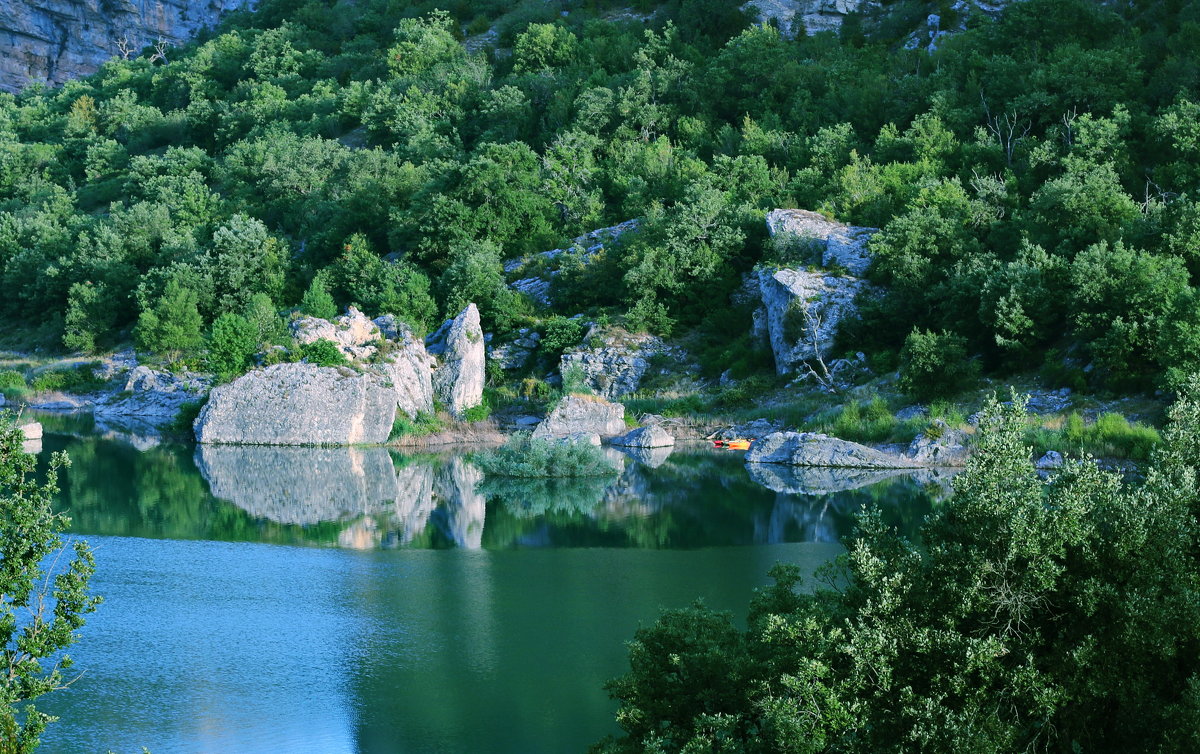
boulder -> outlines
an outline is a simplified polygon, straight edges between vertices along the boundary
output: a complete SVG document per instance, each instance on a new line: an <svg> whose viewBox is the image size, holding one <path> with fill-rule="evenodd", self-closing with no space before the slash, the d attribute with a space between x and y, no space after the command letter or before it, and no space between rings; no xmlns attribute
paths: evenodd
<svg viewBox="0 0 1200 754"><path fill-rule="evenodd" d="M401 321L386 321L380 328L387 338L380 346L383 357L378 363L367 366L366 370L381 373L391 385L395 393L397 408L411 418L415 418L420 412L430 414L434 412L433 359L428 355L423 340L414 336L410 328Z"/></svg>
<svg viewBox="0 0 1200 754"><path fill-rule="evenodd" d="M567 370L576 369L580 371L585 384L596 393L610 399L614 399L637 391L650 365L649 358L667 350L660 338L647 334L632 334L618 328L603 328L593 327L584 339L584 343L564 352L560 362L560 374L566 374Z"/></svg>
<svg viewBox="0 0 1200 754"><path fill-rule="evenodd" d="M1045 453L1041 458L1036 461L1035 468L1039 470L1054 470L1062 468L1065 462L1062 454L1057 451L1051 450Z"/></svg>
<svg viewBox="0 0 1200 754"><path fill-rule="evenodd" d="M755 314L754 329L757 336L766 340L774 355L778 374L785 375L794 371L801 362L813 359L818 355L827 356L832 348L839 324L857 311L854 299L870 285L856 278L800 268L760 269L756 274L761 305Z"/></svg>
<svg viewBox="0 0 1200 754"><path fill-rule="evenodd" d="M141 423L153 427L160 427L173 421L184 404L203 400L211 385L211 378L188 374L176 375L151 369L144 365L133 368L129 373L123 392L111 396L96 404L94 412L97 417L108 420L117 420L124 417L135 418Z"/></svg>
<svg viewBox="0 0 1200 754"><path fill-rule="evenodd" d="M869 240L879 229L851 226L831 220L816 212L794 209L777 209L768 213L766 220L769 234L779 243L798 243L810 248L813 254L811 262L827 268L836 266L844 268L851 276L862 277L873 262L868 246Z"/></svg>
<svg viewBox="0 0 1200 754"><path fill-rule="evenodd" d="M359 373L345 367L331 368L302 363L287 363L253 371L228 384L214 389L194 425L197 442L220 444L317 445L374 444L387 442L397 408L396 391L391 383L375 372Z"/></svg>
<svg viewBox="0 0 1200 754"><path fill-rule="evenodd" d="M579 433L593 433L605 439L625 432L624 415L624 407L618 403L612 403L600 397L572 395L563 398L555 408L533 431L532 437L547 439L567 437Z"/></svg>
<svg viewBox="0 0 1200 754"><path fill-rule="evenodd" d="M43 427L39 422L33 421L18 426L26 441L39 440L43 438Z"/></svg>
<svg viewBox="0 0 1200 754"><path fill-rule="evenodd" d="M638 448L646 448L669 447L675 445L675 439L660 426L656 425L637 428L612 440L610 444Z"/></svg>
<svg viewBox="0 0 1200 754"><path fill-rule="evenodd" d="M293 336L298 344L303 346L319 340L326 340L335 344L345 357L351 360L366 360L376 353L378 343L382 337L381 328L352 305L345 315L336 318L333 322L315 317L302 317L293 321L290 325Z"/></svg>
<svg viewBox="0 0 1200 754"><path fill-rule="evenodd" d="M926 431L913 440L905 454L915 465L935 467L957 467L964 466L970 457L969 437L965 432L952 428L941 419L935 419Z"/></svg>
<svg viewBox="0 0 1200 754"><path fill-rule="evenodd" d="M7 403L7 401L6 396L2 393L0 393L0 407L4 407Z"/></svg>
<svg viewBox="0 0 1200 754"><path fill-rule="evenodd" d="M467 410L481 403L485 376L485 344L477 306L472 302L459 315L442 326L436 335L435 343L443 361L433 374L433 388L435 396L457 417Z"/></svg>
<svg viewBox="0 0 1200 754"><path fill-rule="evenodd" d="M777 432L753 443L746 457L746 463L768 463L841 468L866 468L887 469L910 468L915 465L908 459L883 453L859 444L817 433Z"/></svg>

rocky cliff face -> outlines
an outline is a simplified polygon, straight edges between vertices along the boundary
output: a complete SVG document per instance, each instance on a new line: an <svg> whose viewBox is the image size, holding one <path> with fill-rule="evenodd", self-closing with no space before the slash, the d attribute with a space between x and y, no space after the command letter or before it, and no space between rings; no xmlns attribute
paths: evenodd
<svg viewBox="0 0 1200 754"><path fill-rule="evenodd" d="M0 0L0 90L15 92L32 83L39 82L55 85L94 72L108 59L121 53L119 46L123 38L134 55L160 38L172 45L185 41L201 29L214 25L224 13L242 7L253 7L255 0Z"/></svg>

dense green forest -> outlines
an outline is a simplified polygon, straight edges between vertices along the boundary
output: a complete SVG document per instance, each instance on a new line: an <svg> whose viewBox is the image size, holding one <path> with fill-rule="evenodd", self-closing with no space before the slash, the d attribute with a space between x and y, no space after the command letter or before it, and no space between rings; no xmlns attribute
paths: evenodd
<svg viewBox="0 0 1200 754"><path fill-rule="evenodd" d="M556 313L606 315L632 328L679 334L701 327L711 343L744 340L749 318L727 314L729 294L754 265L786 262L767 242L762 213L774 207L814 208L842 221L879 228L871 277L885 287L842 332L843 344L891 367L907 338L937 333L929 347L975 356L991 372L1039 369L1058 383L1123 390L1168 386L1200 365L1200 2L1014 2L999 17L961 17L945 3L897 2L847 20L840 31L790 40L722 0L682 0L625 8L602 0L456 3L447 10L408 0L269 0L184 49L111 61L87 80L0 97L0 255L9 346L39 342L92 351L135 338L143 349L179 358L201 352L219 315L266 319L308 301L309 309L356 302L371 315L392 311L424 330L473 299L493 332L542 323L550 314L504 286L503 260L563 245L581 232L641 217L641 231L601 256L569 266L556 282ZM930 10L968 30L942 38L936 50L906 49L905 38ZM216 328L221 338L241 324L226 321Z"/></svg>

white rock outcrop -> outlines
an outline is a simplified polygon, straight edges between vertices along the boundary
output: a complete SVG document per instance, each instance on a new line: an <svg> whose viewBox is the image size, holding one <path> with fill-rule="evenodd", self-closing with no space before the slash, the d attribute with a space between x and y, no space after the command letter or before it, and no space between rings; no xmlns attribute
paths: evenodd
<svg viewBox="0 0 1200 754"><path fill-rule="evenodd" d="M467 410L481 403L485 377L485 343L478 310L475 304L471 302L458 316L444 324L426 343L430 352L440 355L441 363L433 373L433 386L434 394L456 418Z"/></svg>
<svg viewBox="0 0 1200 754"><path fill-rule="evenodd" d="M307 345L319 340L326 340L335 344L345 357L351 360L366 360L377 352L379 343L383 337L380 327L352 305L345 314L332 321L310 316L301 317L290 323L292 334L298 345ZM394 329L396 321L393 317L390 321Z"/></svg>
<svg viewBox="0 0 1200 754"><path fill-rule="evenodd" d="M624 421L624 407L618 403L612 403L600 397L571 395L563 398L549 415L534 429L532 436L536 439L559 439L582 433L595 434L603 438L609 438L626 432Z"/></svg>
<svg viewBox="0 0 1200 754"><path fill-rule="evenodd" d="M173 421L182 406L186 403L202 400L208 393L211 383L210 378L193 375L175 375L141 365L130 370L123 392L111 396L95 405L94 412L97 417L104 420L135 419L141 423L153 427L160 427Z"/></svg>
<svg viewBox="0 0 1200 754"><path fill-rule="evenodd" d="M360 373L345 367L323 367L302 363L287 363L253 371L228 384L214 389L194 425L197 442L221 444L316 445L379 444L388 440L397 409L396 393L391 383L374 372Z"/></svg>
<svg viewBox="0 0 1200 754"><path fill-rule="evenodd" d="M862 277L873 262L868 245L872 236L879 231L875 228L852 226L834 221L816 212L796 209L775 209L768 213L766 219L769 235L778 243L796 243L806 245L814 255L810 263L826 267L840 266L853 276Z"/></svg>
<svg viewBox="0 0 1200 754"><path fill-rule="evenodd" d="M187 40L202 28L214 26L225 13L238 8L255 5L254 0L160 0L152 3L127 0L0 0L0 91L17 92L35 81L54 85L95 72L106 60L120 54L120 43L124 39L134 56L160 38L173 46Z"/></svg>
<svg viewBox="0 0 1200 754"><path fill-rule="evenodd" d="M581 344L563 352L560 361L559 372L564 375L574 368L579 370L586 385L597 394L609 399L615 399L637 391L650 366L650 358L658 354L668 352L661 338L643 333L630 333L620 328L608 328L592 327Z"/></svg>
<svg viewBox="0 0 1200 754"><path fill-rule="evenodd" d="M840 322L856 312L855 298L870 286L860 279L825 272L786 268L773 270L765 269L757 271L756 278L761 306L754 313L755 333L769 344L774 356L778 374L785 375L794 372L802 362L830 355Z"/></svg>

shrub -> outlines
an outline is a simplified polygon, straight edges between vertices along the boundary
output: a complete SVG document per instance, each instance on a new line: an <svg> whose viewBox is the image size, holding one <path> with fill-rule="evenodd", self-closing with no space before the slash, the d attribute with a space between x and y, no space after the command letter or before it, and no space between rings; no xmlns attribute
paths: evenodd
<svg viewBox="0 0 1200 754"><path fill-rule="evenodd" d="M337 306L329 291L325 273L321 273L313 278L300 303L299 309L302 314L313 317L330 320L337 316Z"/></svg>
<svg viewBox="0 0 1200 754"><path fill-rule="evenodd" d="M92 363L69 368L50 370L41 373L34 377L31 384L32 389L37 392L61 391L74 392L88 392L100 389L104 385L103 381L95 377Z"/></svg>
<svg viewBox="0 0 1200 754"><path fill-rule="evenodd" d="M585 371L581 365L577 364L571 364L562 371L562 391L564 395L577 394L592 394L593 391L587 381L587 376Z"/></svg>
<svg viewBox="0 0 1200 754"><path fill-rule="evenodd" d="M461 413L460 419L465 422L474 423L487 420L491 414L491 407L490 403L485 395L480 404L467 409Z"/></svg>
<svg viewBox="0 0 1200 754"><path fill-rule="evenodd" d="M584 334L584 326L579 320L556 316L548 320L545 325L543 335L539 345L541 351L549 360L557 362L563 351L579 344Z"/></svg>
<svg viewBox="0 0 1200 754"><path fill-rule="evenodd" d="M208 360L210 368L219 375L226 377L241 374L251 364L251 358L258 348L258 328L239 314L227 313L217 318L212 324Z"/></svg>
<svg viewBox="0 0 1200 754"><path fill-rule="evenodd" d="M175 416L169 426L170 431L177 434L184 435L190 435L193 430L193 424L205 404L204 400L190 401L181 404Z"/></svg>
<svg viewBox="0 0 1200 754"><path fill-rule="evenodd" d="M11 391L21 391L27 388L27 384L24 375L20 372L13 370L7 370L0 373L0 391L6 392Z"/></svg>
<svg viewBox="0 0 1200 754"><path fill-rule="evenodd" d="M444 422L435 414L420 412L414 417L410 417L402 411L398 411L388 440L393 440L403 437L413 437L431 434L439 431L444 428Z"/></svg>
<svg viewBox="0 0 1200 754"><path fill-rule="evenodd" d="M518 477L575 477L616 475L617 470L605 456L601 449L586 443L557 442L533 438L527 434L522 433L514 436L500 448L476 454L471 458L487 473L499 476Z"/></svg>
<svg viewBox="0 0 1200 754"><path fill-rule="evenodd" d="M900 374L899 387L917 400L926 400L947 396L959 391L978 375L978 364L968 358L965 338L945 331L938 333L914 329L906 339L900 355Z"/></svg>
<svg viewBox="0 0 1200 754"><path fill-rule="evenodd" d="M301 357L307 362L318 366L327 367L347 366L349 363L345 356L333 342L323 339L319 339L304 345L299 349Z"/></svg>

